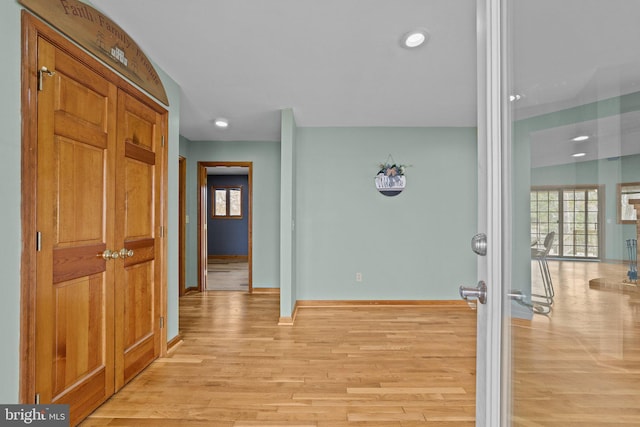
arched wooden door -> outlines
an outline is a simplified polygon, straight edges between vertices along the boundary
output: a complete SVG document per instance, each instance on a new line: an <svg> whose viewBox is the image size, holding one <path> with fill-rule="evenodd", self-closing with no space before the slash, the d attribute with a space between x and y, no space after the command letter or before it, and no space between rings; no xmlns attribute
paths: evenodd
<svg viewBox="0 0 640 427"><path fill-rule="evenodd" d="M166 128L166 110L129 86L103 66L74 51L72 45L54 35L47 37L40 35L35 41L37 52L34 77L38 80L36 93L35 216L37 247L33 257L35 264L34 329L32 358L35 396L40 403L66 403L70 405L72 425L80 421L160 355L163 337L162 312L165 259L164 249L166 149L163 135Z"/></svg>

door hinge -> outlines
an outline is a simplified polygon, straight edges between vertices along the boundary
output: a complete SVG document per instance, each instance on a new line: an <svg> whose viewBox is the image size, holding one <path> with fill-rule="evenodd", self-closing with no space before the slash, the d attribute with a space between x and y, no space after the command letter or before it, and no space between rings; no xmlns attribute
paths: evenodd
<svg viewBox="0 0 640 427"><path fill-rule="evenodd" d="M36 405L39 405L40 403L40 397L39 393L36 393L35 396L34 401Z"/></svg>
<svg viewBox="0 0 640 427"><path fill-rule="evenodd" d="M42 247L42 233L38 231L36 233L36 251L41 251Z"/></svg>
<svg viewBox="0 0 640 427"><path fill-rule="evenodd" d="M165 137L163 134L161 137L161 146L164 147L165 145Z"/></svg>
<svg viewBox="0 0 640 427"><path fill-rule="evenodd" d="M46 66L42 66L38 72L38 83L37 87L38 91L42 91L43 89L43 76L46 75L50 77L55 75L56 73L53 71L49 70Z"/></svg>
<svg viewBox="0 0 640 427"><path fill-rule="evenodd" d="M164 238L164 226L160 226L160 228L159 233L161 238Z"/></svg>
<svg viewBox="0 0 640 427"><path fill-rule="evenodd" d="M164 327L164 317L161 316L160 319L160 329L163 329Z"/></svg>

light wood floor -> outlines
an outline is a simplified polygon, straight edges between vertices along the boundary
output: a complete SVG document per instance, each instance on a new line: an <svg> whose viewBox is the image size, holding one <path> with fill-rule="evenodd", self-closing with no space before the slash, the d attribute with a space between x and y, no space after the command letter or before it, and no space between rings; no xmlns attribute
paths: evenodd
<svg viewBox="0 0 640 427"><path fill-rule="evenodd" d="M248 291L248 263L240 261L229 261L213 259L208 261L207 282L206 290L223 290Z"/></svg>
<svg viewBox="0 0 640 427"><path fill-rule="evenodd" d="M550 316L535 316L532 322L515 322L512 332L513 342L513 417L515 426L567 427L572 426L640 426L640 293L630 294L590 289L587 282L592 278L605 277L622 280L626 278L626 267L621 264L585 262L549 261L556 292L554 308ZM540 287L539 274L532 265L535 284Z"/></svg>
<svg viewBox="0 0 640 427"><path fill-rule="evenodd" d="M475 406L475 313L463 305L446 308L400 307L300 309L295 326L277 326L279 315L279 296L219 291L181 297L181 332L185 340L169 358L159 360L93 414L84 425L91 426L311 426L337 427L351 425L384 426L413 426L430 421L428 425L473 426Z"/></svg>
<svg viewBox="0 0 640 427"><path fill-rule="evenodd" d="M180 299L182 343L167 357L157 361L87 419L84 426L303 426L308 427L373 426L475 426L475 312L465 307L353 307L300 309L295 326L276 326L279 315L278 296L220 291L189 295ZM550 262L556 293L556 306L550 316L535 316L532 322L515 321L513 328L513 426L640 426L640 312L629 295L588 289L588 279L605 275L624 277L624 266L598 263Z"/></svg>

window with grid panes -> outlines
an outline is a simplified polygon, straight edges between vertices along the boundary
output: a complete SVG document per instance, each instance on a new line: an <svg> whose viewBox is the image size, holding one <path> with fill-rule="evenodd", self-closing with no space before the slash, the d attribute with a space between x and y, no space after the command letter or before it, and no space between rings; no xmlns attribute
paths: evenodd
<svg viewBox="0 0 640 427"><path fill-rule="evenodd" d="M584 188L560 188L533 188L531 192L530 204L531 214L531 239L533 243L543 244L546 234L553 231L557 234L549 255L553 256L596 259L600 257L600 197L601 189L596 187Z"/></svg>
<svg viewBox="0 0 640 427"><path fill-rule="evenodd" d="M212 217L218 219L223 219L227 218L232 219L240 219L243 217L242 206L242 186L236 187L218 186L216 187L211 187L212 198Z"/></svg>
<svg viewBox="0 0 640 427"><path fill-rule="evenodd" d="M533 190L531 193L531 239L534 244L542 245L547 234L552 231L559 235L559 214L560 194L560 190ZM557 237L548 255L558 256Z"/></svg>

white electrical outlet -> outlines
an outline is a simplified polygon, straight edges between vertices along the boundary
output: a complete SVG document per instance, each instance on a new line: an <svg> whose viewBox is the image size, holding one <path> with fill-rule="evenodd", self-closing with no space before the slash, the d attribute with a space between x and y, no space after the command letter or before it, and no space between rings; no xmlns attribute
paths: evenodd
<svg viewBox="0 0 640 427"><path fill-rule="evenodd" d="M362 274L361 272L357 272L356 275L356 281L358 282L362 282Z"/></svg>

